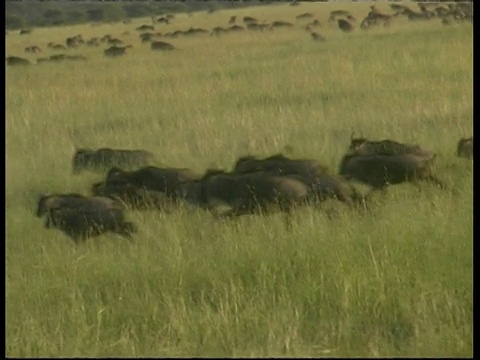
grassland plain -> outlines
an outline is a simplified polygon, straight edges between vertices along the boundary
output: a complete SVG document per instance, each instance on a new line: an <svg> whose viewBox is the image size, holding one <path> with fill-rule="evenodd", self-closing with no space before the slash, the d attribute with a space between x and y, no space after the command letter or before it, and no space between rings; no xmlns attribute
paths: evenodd
<svg viewBox="0 0 480 360"><path fill-rule="evenodd" d="M441 25L440 20L417 23L395 18L391 26L345 34L327 20L330 10L345 8L361 19L368 11L369 3L353 4L315 3L292 7L286 4L177 16L171 25L156 25L161 32L198 27L225 26L231 15L291 21L301 12L311 12L325 25L317 30L329 39L324 43L312 42L303 25L279 31L170 39L181 50L159 54L140 43L134 28L150 20L138 19L129 24L34 29L31 35L7 34L7 55L23 56L24 46L38 44L44 55L48 41L63 42L67 36L82 34L85 39L111 34L134 46L126 56L116 59L104 59L102 49L82 47L68 52L87 55L88 61L7 68L6 79L6 353L8 357L201 356L293 356L297 357L380 356L472 356L473 352L473 187L471 162L455 157L457 139L473 133L473 41L471 24ZM436 169L440 178L459 191L455 195L426 184L393 186L387 193L373 197L369 216L338 208L338 216L331 220L320 210L302 209L293 215L293 227L287 230L282 215L246 216L226 224L199 210L185 207L171 213L129 212L127 216L141 228L133 245L107 234L77 247L59 231L47 230L33 214L39 192L79 192L87 195L90 185L102 175L70 173L74 147L144 148L158 155L158 165L189 167L202 172L209 167L231 168L237 156L248 154L269 155L291 145L294 156L316 158L336 172L353 130L373 139L389 138L422 145L437 151ZM379 3L378 8L388 11L386 4Z"/></svg>

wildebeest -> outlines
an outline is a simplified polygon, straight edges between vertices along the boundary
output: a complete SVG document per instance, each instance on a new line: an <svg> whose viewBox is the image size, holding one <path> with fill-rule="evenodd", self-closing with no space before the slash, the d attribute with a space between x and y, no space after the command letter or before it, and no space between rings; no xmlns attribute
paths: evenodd
<svg viewBox="0 0 480 360"><path fill-rule="evenodd" d="M234 174L262 173L271 176L282 176L291 178L300 181L309 187L311 195L309 200L322 201L327 198L335 198L349 205L365 200L363 197L344 177L328 174L328 169L314 160L306 159L290 159L281 154L278 154L264 159L257 159L253 157L244 157L239 159L236 164L233 171Z"/></svg>
<svg viewBox="0 0 480 360"><path fill-rule="evenodd" d="M353 29L353 25L348 21L344 19L338 19L338 21L337 21L339 29L343 31L344 32L351 32Z"/></svg>
<svg viewBox="0 0 480 360"><path fill-rule="evenodd" d="M76 242L111 231L131 240L132 234L136 232L136 227L133 223L125 221L123 210L121 206L115 201L111 199L103 197L87 197L77 194L54 194L50 195L42 195L38 202L36 217L46 216L45 228L58 228L71 238Z"/></svg>
<svg viewBox="0 0 480 360"><path fill-rule="evenodd" d="M41 52L41 50L38 46L34 45L30 45L32 46L28 46L25 48L25 52L30 53L34 53Z"/></svg>
<svg viewBox="0 0 480 360"><path fill-rule="evenodd" d="M231 16L228 22L228 25L232 25L236 23L236 18L238 17L234 16Z"/></svg>
<svg viewBox="0 0 480 360"><path fill-rule="evenodd" d="M201 177L190 169L182 168L160 168L151 166L147 166L133 171L125 171L113 166L108 173L104 182L109 185L124 185L128 184L137 188L142 188L153 191L159 191L166 194L168 196L174 198L178 198L178 190L181 183L199 179Z"/></svg>
<svg viewBox="0 0 480 360"><path fill-rule="evenodd" d="M270 24L270 28L283 28L287 27L288 28L293 27L293 24L288 22L282 21L275 21Z"/></svg>
<svg viewBox="0 0 480 360"><path fill-rule="evenodd" d="M32 29L21 29L19 33L20 35L24 35L29 34L32 32Z"/></svg>
<svg viewBox="0 0 480 360"><path fill-rule="evenodd" d="M132 46L112 46L104 50L104 56L109 57L115 57L124 55L126 53L126 49Z"/></svg>
<svg viewBox="0 0 480 360"><path fill-rule="evenodd" d="M78 46L80 44L84 42L82 37L80 34L75 36L67 38L66 41L66 46L70 48L74 48Z"/></svg>
<svg viewBox="0 0 480 360"><path fill-rule="evenodd" d="M311 32L310 34L312 39L315 41L322 41L322 42L327 40L324 36L315 32Z"/></svg>
<svg viewBox="0 0 480 360"><path fill-rule="evenodd" d="M473 137L469 137L471 138L463 138L459 140L457 147L457 156L469 159L473 159L473 149L474 151L473 144Z"/></svg>
<svg viewBox="0 0 480 360"><path fill-rule="evenodd" d="M19 57L15 56L8 56L6 59L6 61L7 65L12 66L21 65L25 66L26 65L30 65L30 61L24 58Z"/></svg>
<svg viewBox="0 0 480 360"><path fill-rule="evenodd" d="M136 28L137 31L147 31L151 30L153 31L155 30L154 26L148 25L142 25Z"/></svg>
<svg viewBox="0 0 480 360"><path fill-rule="evenodd" d="M291 159L281 154L276 154L276 155L268 157L264 159L258 159L253 156L246 156L238 159L234 167L233 172L237 174L243 174L257 172L261 171L272 172L276 175L302 174L317 175L326 173L328 169L314 160L306 159Z"/></svg>
<svg viewBox="0 0 480 360"><path fill-rule="evenodd" d="M257 19L253 18L254 17L245 16L244 18L243 16L243 21L246 25L254 23L257 23Z"/></svg>
<svg viewBox="0 0 480 360"><path fill-rule="evenodd" d="M163 192L148 190L144 188L139 188L130 184L121 183L119 184L102 182L93 184L91 190L92 195L106 197L116 200L120 203L125 205L125 207L138 210L160 209L164 209L167 204L171 203L171 198L168 198Z"/></svg>
<svg viewBox="0 0 480 360"><path fill-rule="evenodd" d="M198 203L203 207L209 210L213 210L217 204L227 204L232 209L225 216L237 216L245 214L250 214L278 209L285 212L290 212L296 206L307 203L310 192L308 186L298 180L287 177L275 176L261 173L243 174L239 175L218 170L208 170L202 179L187 184L189 187L193 184L197 185L198 199Z"/></svg>
<svg viewBox="0 0 480 360"><path fill-rule="evenodd" d="M176 48L171 44L166 42L160 41L153 41L155 42L151 42L150 48L152 49L150 50L159 50L166 51L173 50Z"/></svg>
<svg viewBox="0 0 480 360"><path fill-rule="evenodd" d="M354 151L358 155L370 155L374 154L381 155L392 155L415 154L425 154L426 150L422 149L419 145L407 144L402 143L395 141L387 139L378 141L370 141L365 138L354 138L352 133L351 142L349 147L349 151Z"/></svg>
<svg viewBox="0 0 480 360"><path fill-rule="evenodd" d="M129 168L148 165L154 161L154 155L148 151L142 150L123 150L106 148L102 148L97 150L82 149L78 149L75 153L72 161L73 173L78 173L82 170L103 171L116 166L125 168Z"/></svg>
<svg viewBox="0 0 480 360"><path fill-rule="evenodd" d="M392 140L372 141L368 141L364 139L352 139L350 150L342 159L339 173L349 179L354 179L378 189L384 188L388 185L398 184L406 181L427 180L435 183L443 188L444 186L432 173L432 165L435 158L436 154L431 151L423 149L417 145L402 144Z"/></svg>

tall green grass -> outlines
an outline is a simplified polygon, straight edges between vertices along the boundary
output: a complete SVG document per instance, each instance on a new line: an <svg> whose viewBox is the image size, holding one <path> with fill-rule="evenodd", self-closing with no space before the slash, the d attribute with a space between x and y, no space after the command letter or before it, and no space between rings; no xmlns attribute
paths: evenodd
<svg viewBox="0 0 480 360"><path fill-rule="evenodd" d="M209 14L178 15L171 25L156 26L158 31L225 26L230 16L253 16L266 21L280 20L293 21L301 12L311 12L325 25L317 30L329 39L324 43L314 43L301 23L290 29L166 40L181 50L157 54L141 43L134 28L150 20L139 19L130 24L35 29L31 35L7 34L7 55L22 55L25 46L37 44L44 50L40 57L50 54L45 44L78 34L87 38L111 34L134 46L124 58L104 59L102 47L68 50L89 57L86 62L44 63L24 68L7 68L6 157L6 317L7 357L42 356L234 356L238 357L271 356L321 357L326 356L472 356L472 264L473 210L471 162L454 156L458 138L473 134L473 43L470 23L443 27L438 19L418 24L395 18L391 26L345 34L327 20L330 10L348 8L360 19L368 12L368 4L313 4L293 7L283 4ZM283 215L247 216L225 223L196 208L182 207L172 213L130 212L126 215L140 227L134 245L107 233L78 247L59 231L47 230L34 214L39 192L76 192L88 194L90 185L103 177L98 174L71 175L71 160L75 147L143 148L156 154L158 166L189 167L200 172L209 167L231 168L236 158L247 154L270 155L292 146L293 156L316 158L336 172L352 132L374 139L388 138L432 148L438 155L436 161L437 176L459 192L455 195L426 184L402 184L372 198L371 215L356 214L330 201L323 210L305 208L295 213L288 228ZM337 217L326 216L334 207Z"/></svg>

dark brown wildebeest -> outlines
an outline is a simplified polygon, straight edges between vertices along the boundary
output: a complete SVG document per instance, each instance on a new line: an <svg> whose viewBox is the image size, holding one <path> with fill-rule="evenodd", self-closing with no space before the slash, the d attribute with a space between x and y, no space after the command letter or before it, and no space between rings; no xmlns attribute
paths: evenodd
<svg viewBox="0 0 480 360"><path fill-rule="evenodd" d="M160 41L153 41L150 46L151 50L168 51L173 50L176 48L171 44L166 42Z"/></svg>
<svg viewBox="0 0 480 360"><path fill-rule="evenodd" d="M353 29L353 25L348 21L344 19L338 19L338 27L344 32L351 32Z"/></svg>
<svg viewBox="0 0 480 360"><path fill-rule="evenodd" d="M41 52L41 50L38 46L34 45L30 45L32 46L28 46L25 48L25 52L30 53L34 53Z"/></svg>
<svg viewBox="0 0 480 360"><path fill-rule="evenodd" d="M149 30L153 31L155 30L154 26L150 25L142 25L136 28L137 31L149 31Z"/></svg>
<svg viewBox="0 0 480 360"><path fill-rule="evenodd" d="M124 55L126 53L126 49L132 46L130 45L128 46L111 46L111 47L104 50L104 56L109 57L116 57Z"/></svg>
<svg viewBox="0 0 480 360"><path fill-rule="evenodd" d="M99 46L99 43L97 39L95 38L93 38L89 40L85 43L89 46Z"/></svg>
<svg viewBox="0 0 480 360"><path fill-rule="evenodd" d="M271 156L264 159L258 159L253 156L246 156L238 159L233 169L233 173L240 174L252 173L261 171L266 172L272 172L272 174L279 176L293 174L300 174L317 175L327 173L328 169L314 160L308 159L291 159L281 154L276 154L278 155Z"/></svg>
<svg viewBox="0 0 480 360"><path fill-rule="evenodd" d="M244 18L243 16L243 21L245 24L246 25L254 23L257 23L257 19L253 18L254 17L245 16Z"/></svg>
<svg viewBox="0 0 480 360"><path fill-rule="evenodd" d="M286 212L293 210L296 206L308 203L308 198L310 194L309 187L300 181L288 177L274 176L264 173L238 174L227 173L219 170L208 170L205 175L201 179L184 184L189 187L196 186L197 198L197 202L200 206L212 211L219 204L226 204L232 209L222 216L237 216L269 211L276 209Z"/></svg>
<svg viewBox="0 0 480 360"><path fill-rule="evenodd" d="M365 138L353 138L353 133L351 137L351 142L349 148L349 152L353 151L359 155L371 155L375 154L380 155L394 155L413 154L417 154L422 155L426 153L430 153L432 152L423 149L418 145L406 144L391 140L370 141Z"/></svg>
<svg viewBox="0 0 480 360"><path fill-rule="evenodd" d="M471 138L463 138L459 140L457 147L457 156L469 159L473 159L473 154L474 150L473 145L473 137L469 137Z"/></svg>
<svg viewBox="0 0 480 360"><path fill-rule="evenodd" d="M161 210L172 203L172 199L168 197L162 192L149 190L144 188L139 188L129 184L110 184L101 182L92 185L91 191L93 196L101 196L111 198L131 209L142 210L156 209Z"/></svg>
<svg viewBox="0 0 480 360"><path fill-rule="evenodd" d="M6 61L7 65L12 66L21 65L25 66L26 65L30 65L30 61L26 59L20 57L14 56L8 56L6 59Z"/></svg>
<svg viewBox="0 0 480 360"><path fill-rule="evenodd" d="M66 46L70 48L74 48L78 47L78 45L83 43L84 42L82 36L80 35L75 35L77 36L67 38L66 41Z"/></svg>
<svg viewBox="0 0 480 360"><path fill-rule="evenodd" d="M148 32L140 34L140 38L142 43L151 41L155 36L155 34Z"/></svg>
<svg viewBox="0 0 480 360"><path fill-rule="evenodd" d="M199 179L201 177L190 169L182 168L161 168L150 166L149 166L133 171L124 171L114 166L108 173L104 182L109 185L128 185L153 191L158 191L164 193L169 197L175 198L177 197L180 184L190 181Z"/></svg>
<svg viewBox="0 0 480 360"><path fill-rule="evenodd" d="M110 168L117 166L125 168L134 168L151 164L154 160L153 154L144 150L122 150L106 148L102 148L97 150L81 149L77 150L73 156L72 163L73 173L76 174L83 170L98 171L105 171Z"/></svg>
<svg viewBox="0 0 480 360"><path fill-rule="evenodd" d="M116 38L109 38L107 41L107 43L111 45L120 46L124 44L125 43L121 40Z"/></svg>
<svg viewBox="0 0 480 360"><path fill-rule="evenodd" d="M169 18L165 17L160 17L156 18L154 22L157 23L162 23L169 24Z"/></svg>
<svg viewBox="0 0 480 360"><path fill-rule="evenodd" d="M253 157L246 157L240 158L237 162L233 172L234 174L261 173L267 174L270 176L284 176L298 180L308 186L311 192L317 201L322 201L328 198L335 198L349 205L353 205L364 200L363 195L359 194L351 184L340 176L332 175L328 174L328 169L314 160L306 159L290 159L280 154L263 159L257 159Z"/></svg>
<svg viewBox="0 0 480 360"><path fill-rule="evenodd" d="M24 35L29 34L32 32L32 29L21 29L19 33L20 35Z"/></svg>
<svg viewBox="0 0 480 360"><path fill-rule="evenodd" d="M232 25L236 23L236 18L238 17L234 16L231 16L228 22L228 25Z"/></svg>
<svg viewBox="0 0 480 360"><path fill-rule="evenodd" d="M104 35L101 39L100 37L100 42L106 42L113 37L109 34Z"/></svg>
<svg viewBox="0 0 480 360"><path fill-rule="evenodd" d="M270 28L289 28L293 27L293 24L288 22L282 21L275 21L270 24Z"/></svg>
<svg viewBox="0 0 480 360"><path fill-rule="evenodd" d="M320 41L323 42L327 40L324 36L315 32L312 32L310 33L312 40L316 41Z"/></svg>
<svg viewBox="0 0 480 360"><path fill-rule="evenodd" d="M399 143L391 140L375 141L367 141L364 139L352 139L349 151L344 157L341 162L339 174L344 176L348 179L354 179L369 185L377 189L385 188L388 185L398 184L408 181L425 180L433 182L443 188L444 186L432 173L432 165L436 155L432 151L423 149L417 145L411 145Z"/></svg>
<svg viewBox="0 0 480 360"><path fill-rule="evenodd" d="M36 217L46 216L45 228L57 228L73 239L77 243L92 237L98 236L107 232L113 232L131 240L132 234L136 232L136 227L133 223L125 221L123 210L119 203L111 199L103 197L87 197L77 194L54 194L50 195L42 195L38 202Z"/></svg>

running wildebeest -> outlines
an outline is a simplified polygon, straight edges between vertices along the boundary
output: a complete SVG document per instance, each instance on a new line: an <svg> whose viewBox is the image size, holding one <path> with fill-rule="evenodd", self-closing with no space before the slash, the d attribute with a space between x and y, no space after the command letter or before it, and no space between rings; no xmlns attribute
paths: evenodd
<svg viewBox="0 0 480 360"><path fill-rule="evenodd" d="M126 53L126 49L132 46L130 45L126 46L112 46L104 50L104 56L109 57L116 57L124 55Z"/></svg>
<svg viewBox="0 0 480 360"><path fill-rule="evenodd" d="M353 30L353 26L349 21L342 19L338 19L338 21L337 21L339 29L343 31L344 32L350 32Z"/></svg>
<svg viewBox="0 0 480 360"><path fill-rule="evenodd" d="M41 52L41 50L38 46L34 45L30 45L32 46L28 46L25 48L25 52L30 53L34 53Z"/></svg>
<svg viewBox="0 0 480 360"><path fill-rule="evenodd" d="M259 160L253 157L243 157L238 160L233 171L234 174L263 173L272 176L282 176L291 178L299 181L308 186L315 201L322 201L328 198L334 198L349 205L365 201L364 198L344 177L328 174L328 169L314 160L306 159L290 159L280 154Z"/></svg>
<svg viewBox="0 0 480 360"><path fill-rule="evenodd" d="M19 57L15 56L8 56L6 59L6 61L7 65L12 66L20 65L24 66L26 65L30 65L30 61L24 58Z"/></svg>
<svg viewBox="0 0 480 360"><path fill-rule="evenodd" d="M293 24L288 22L282 21L275 21L270 24L270 28L283 28L287 27L288 28L293 27Z"/></svg>
<svg viewBox="0 0 480 360"><path fill-rule="evenodd" d="M469 159L473 159L473 154L474 150L473 145L473 137L469 137L471 138L463 138L459 140L457 147L457 156Z"/></svg>
<svg viewBox="0 0 480 360"><path fill-rule="evenodd" d="M243 16L243 21L246 25L254 23L257 23L257 19L253 18L254 17L245 16L244 18Z"/></svg>
<svg viewBox="0 0 480 360"><path fill-rule="evenodd" d="M232 25L236 23L236 18L238 17L234 16L231 16L228 22L228 25Z"/></svg>
<svg viewBox="0 0 480 360"><path fill-rule="evenodd" d="M160 41L153 41L155 42L151 42L150 48L152 49L150 50L159 50L166 51L173 50L176 48L171 44L166 42Z"/></svg>
<svg viewBox="0 0 480 360"><path fill-rule="evenodd" d="M123 210L120 204L111 199L103 197L87 197L77 194L54 194L50 195L42 195L38 202L36 217L46 216L45 228L57 228L73 239L77 243L110 231L118 234L131 240L132 234L136 232L136 227L133 223L125 221Z"/></svg>
<svg viewBox="0 0 480 360"><path fill-rule="evenodd" d="M327 168L314 160L306 159L291 159L281 154L276 154L278 155L271 156L264 159L258 159L253 156L246 156L238 159L233 169L233 173L240 174L252 173L261 171L268 172L274 172L275 175L304 174L315 175L327 173Z"/></svg>
<svg viewBox="0 0 480 360"><path fill-rule="evenodd" d="M312 39L315 41L326 41L327 39L322 35L315 32L311 32L310 34Z"/></svg>
<svg viewBox="0 0 480 360"><path fill-rule="evenodd" d="M119 185L128 184L137 188L143 188L148 190L161 192L172 198L177 198L180 184L190 181L199 179L201 177L190 169L182 168L161 168L149 166L133 171L124 171L114 166L108 173L104 182L109 185Z"/></svg>
<svg viewBox="0 0 480 360"><path fill-rule="evenodd" d="M198 194L198 203L203 207L211 211L219 204L227 204L232 209L224 216L236 216L278 209L285 212L289 212L299 205L306 204L310 193L308 186L298 180L287 177L275 176L262 173L240 174L229 173L219 170L208 170L204 176L200 179L186 184L188 186L196 185Z"/></svg>
<svg viewBox="0 0 480 360"><path fill-rule="evenodd" d="M380 155L393 155L414 154L418 154L423 155L426 151L424 150L418 145L405 144L390 140L370 141L365 138L354 138L352 133L351 142L349 147L349 151L354 151L360 155L371 155L375 154Z"/></svg>
<svg viewBox="0 0 480 360"><path fill-rule="evenodd" d="M83 43L84 42L82 37L80 34L73 37L70 37L66 39L66 46L70 48L74 48L78 47L78 45Z"/></svg>
<svg viewBox="0 0 480 360"><path fill-rule="evenodd" d="M168 198L163 192L148 190L144 188L139 188L130 184L111 184L102 182L93 184L91 190L92 195L106 197L116 200L120 203L131 209L142 210L156 209L161 210L165 208L165 206L171 203L171 198Z"/></svg>
<svg viewBox="0 0 480 360"><path fill-rule="evenodd" d="M151 30L153 31L155 30L154 26L148 25L142 25L136 28L137 31L147 31Z"/></svg>
<svg viewBox="0 0 480 360"><path fill-rule="evenodd" d="M339 174L344 176L348 179L353 179L369 185L377 189L381 189L389 185L397 184L409 181L425 180L430 181L444 188L444 186L432 173L432 165L435 158L436 154L431 151L422 149L420 146L403 144L391 140L375 141L367 141L364 139L352 139L350 150L344 157L341 162Z"/></svg>
<svg viewBox="0 0 480 360"><path fill-rule="evenodd" d="M105 171L110 168L116 166L130 168L148 165L154 161L154 155L148 151L142 150L123 150L106 148L102 148L97 150L79 149L74 154L72 162L73 166L73 173L78 173L82 170L101 171Z"/></svg>

